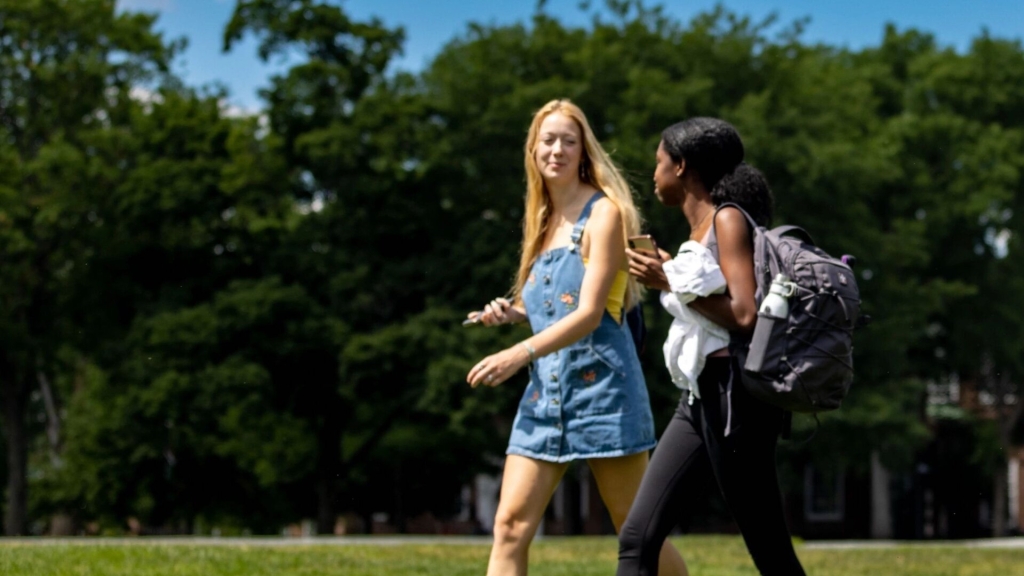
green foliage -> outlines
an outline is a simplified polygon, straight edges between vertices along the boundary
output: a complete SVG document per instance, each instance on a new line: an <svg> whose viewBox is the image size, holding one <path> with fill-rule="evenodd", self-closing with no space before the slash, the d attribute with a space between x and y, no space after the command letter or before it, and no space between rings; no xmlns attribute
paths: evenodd
<svg viewBox="0 0 1024 576"><path fill-rule="evenodd" d="M585 110L598 136L632 182L649 231L667 248L683 242L688 232L682 214L658 205L648 185L661 129L692 115L722 116L740 128L750 162L764 171L775 190L778 223L802 224L831 254L854 253L865 309L876 321L855 336L857 379L846 407L825 417L812 443L783 445L788 462L825 461L861 468L875 449L890 468L904 470L931 436L924 398L927 383L955 378L989 388L1020 380L1024 325L1015 305L1023 288L1024 52L1020 43L980 35L963 54L941 46L927 33L888 27L879 46L853 51L801 41L802 22L753 21L720 7L685 23L640 2L608 2L587 27L569 27L539 6L529 22L501 26L473 24L449 42L421 74L385 73L405 35L376 21L354 22L338 5L310 0L240 0L224 34L227 49L250 33L258 39L260 57L290 57L295 65L269 82L259 116L228 116L217 93L196 93L166 73L180 46L153 33L153 17L115 11L112 1L0 1L0 309L0 389L23 410L0 415L6 430L23 421L27 440L5 447L30 452L32 515L71 511L116 532L131 515L148 525L192 529L215 524L271 532L300 517L317 517L319 530L329 531L338 512L444 513L454 508L460 485L502 453L524 375L494 389L469 390L464 375L477 359L523 338L526 328L462 329L461 317L509 289L518 260L524 187L523 144L532 113L550 98L570 97ZM651 333L643 363L660 430L679 397L664 371L659 344L671 320L651 298L644 304ZM42 373L53 384L63 428L56 446L45 437L45 407L29 398ZM987 463L1006 433L979 428L976 462ZM816 424L798 417L793 437L810 435Z"/></svg>
<svg viewBox="0 0 1024 576"><path fill-rule="evenodd" d="M56 357L61 346L81 342L87 328L77 321L81 311L76 303L79 272L86 270L96 247L92 235L103 222L95 207L103 191L108 190L124 159L105 156L117 133L123 133L137 104L133 90L152 88L167 79L165 72L181 45L164 43L151 29L154 17L116 13L113 0L71 0L0 1L0 146L0 252L4 257L0 287L0 384L8 458L5 530L8 534L25 533L27 522L25 485L32 437L40 431L29 417L31 392L37 383L53 378L59 367ZM48 450L58 450L51 439Z"/></svg>

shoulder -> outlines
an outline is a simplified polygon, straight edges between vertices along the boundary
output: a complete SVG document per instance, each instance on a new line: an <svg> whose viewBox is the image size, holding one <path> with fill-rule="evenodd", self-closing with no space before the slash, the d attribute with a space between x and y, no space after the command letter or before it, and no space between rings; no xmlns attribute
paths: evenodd
<svg viewBox="0 0 1024 576"><path fill-rule="evenodd" d="M716 234L720 242L723 237L744 238L749 236L748 223L743 213L734 207L728 206L717 211L714 217L714 225L716 230Z"/></svg>
<svg viewBox="0 0 1024 576"><path fill-rule="evenodd" d="M621 212L618 206L606 195L603 195L595 201L592 207L590 217L592 221L611 224L621 221Z"/></svg>

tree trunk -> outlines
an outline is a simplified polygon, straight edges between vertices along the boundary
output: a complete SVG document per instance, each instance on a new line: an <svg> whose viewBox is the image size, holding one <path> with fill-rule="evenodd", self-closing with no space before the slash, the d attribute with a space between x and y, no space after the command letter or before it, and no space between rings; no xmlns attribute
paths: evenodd
<svg viewBox="0 0 1024 576"><path fill-rule="evenodd" d="M4 533L8 536L26 535L27 513L27 453L28 445L26 421L26 412L29 388L14 370L1 370L0 375L0 388L2 388L3 419L6 443L8 475L7 484L7 503L4 520Z"/></svg>
<svg viewBox="0 0 1024 576"><path fill-rule="evenodd" d="M47 417L46 433L50 448L50 455L51 461L55 466L60 464L61 442L61 422L53 389L45 373L41 369L37 374L41 395L44 401L44 405Z"/></svg>
<svg viewBox="0 0 1024 576"><path fill-rule="evenodd" d="M333 486L332 478L327 477L322 470L318 475L317 486L317 520L316 533L321 535L334 533L335 521L335 512L334 507L335 493Z"/></svg>
<svg viewBox="0 0 1024 576"><path fill-rule="evenodd" d="M1007 470L1005 468L996 470L994 481L993 492L992 525L992 537L1002 537L1007 535L1007 527L1006 523L1007 511L1008 483Z"/></svg>
<svg viewBox="0 0 1024 576"><path fill-rule="evenodd" d="M318 444L317 499L317 523L316 530L317 534L334 534L336 520L336 512L335 508L341 465L340 443L341 437L341 426L339 418L333 418L328 415L319 435Z"/></svg>
<svg viewBox="0 0 1024 576"><path fill-rule="evenodd" d="M403 476L402 463L401 459L397 459L394 463L394 477L393 481L394 495L394 516L393 525L398 534L403 534L407 533L406 524L405 509L403 499Z"/></svg>
<svg viewBox="0 0 1024 576"><path fill-rule="evenodd" d="M1012 432L1014 425L1022 415L1022 408L1019 401L1015 404L1007 405L1006 398L1015 392L1012 385L1009 372L1004 371L993 375L990 369L989 376L992 382L995 399L996 421L999 444L1003 455L1007 457L1006 461L997 464L993 482L992 529L992 537L1002 537L1007 535L1008 530L1007 521L1008 517L1009 481L1008 474L1009 456L1012 452Z"/></svg>

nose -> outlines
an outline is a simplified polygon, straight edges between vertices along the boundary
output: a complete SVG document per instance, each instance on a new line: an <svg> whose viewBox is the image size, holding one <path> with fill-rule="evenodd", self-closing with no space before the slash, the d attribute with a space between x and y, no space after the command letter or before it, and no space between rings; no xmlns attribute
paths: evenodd
<svg viewBox="0 0 1024 576"><path fill-rule="evenodd" d="M561 155L563 151L562 143L560 139L556 139L552 145L552 153L556 155Z"/></svg>

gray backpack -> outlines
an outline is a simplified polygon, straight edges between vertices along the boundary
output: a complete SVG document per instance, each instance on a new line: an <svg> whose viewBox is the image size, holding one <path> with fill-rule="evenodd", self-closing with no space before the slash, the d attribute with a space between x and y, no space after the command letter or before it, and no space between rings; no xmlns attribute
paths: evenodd
<svg viewBox="0 0 1024 576"><path fill-rule="evenodd" d="M751 395L765 402L793 412L815 413L839 408L851 385L853 378L852 336L854 329L866 321L867 317L861 318L859 290L851 266L854 258L847 256L836 259L817 247L808 233L797 226L781 226L770 230L758 224L738 205L726 203L717 208L732 206L743 212L751 226L753 237L755 274L757 286L755 297L759 310L755 330L749 342L734 342L731 347L743 366L742 383ZM770 310L776 304L789 311Z"/></svg>

